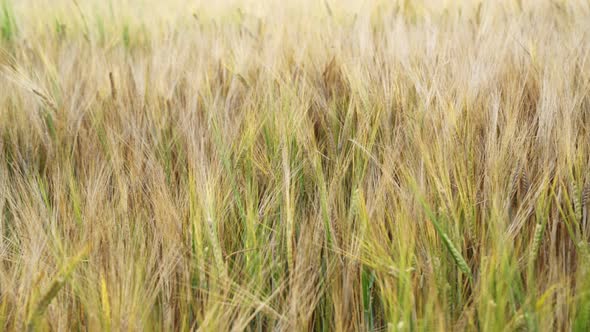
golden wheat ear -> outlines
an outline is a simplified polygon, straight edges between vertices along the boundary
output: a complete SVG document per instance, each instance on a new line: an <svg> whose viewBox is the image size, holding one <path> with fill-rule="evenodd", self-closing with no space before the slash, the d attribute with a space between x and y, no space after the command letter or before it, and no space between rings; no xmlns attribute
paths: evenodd
<svg viewBox="0 0 590 332"><path fill-rule="evenodd" d="M101 276L101 302L103 314L103 327L105 331L106 332L110 332L111 330L111 311L109 298L107 286L104 276Z"/></svg>

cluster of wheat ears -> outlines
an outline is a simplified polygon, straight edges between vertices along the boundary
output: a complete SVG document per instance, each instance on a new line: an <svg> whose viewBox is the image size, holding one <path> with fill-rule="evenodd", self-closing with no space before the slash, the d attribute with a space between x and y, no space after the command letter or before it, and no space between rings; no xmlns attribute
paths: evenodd
<svg viewBox="0 0 590 332"><path fill-rule="evenodd" d="M0 19L0 330L143 331L459 331L589 331L590 323L590 2L581 0L463 1L242 0L198 1L1 0Z"/></svg>

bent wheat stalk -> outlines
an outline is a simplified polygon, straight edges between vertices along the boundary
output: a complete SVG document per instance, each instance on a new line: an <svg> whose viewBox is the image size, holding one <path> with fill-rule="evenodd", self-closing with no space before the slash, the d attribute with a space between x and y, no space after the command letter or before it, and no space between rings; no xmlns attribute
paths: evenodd
<svg viewBox="0 0 590 332"><path fill-rule="evenodd" d="M27 320L27 331L33 331L39 320L44 314L49 305L66 283L71 273L76 267L89 253L91 248L87 244L83 249L66 264L62 268L54 278L48 290L46 291L30 313Z"/></svg>

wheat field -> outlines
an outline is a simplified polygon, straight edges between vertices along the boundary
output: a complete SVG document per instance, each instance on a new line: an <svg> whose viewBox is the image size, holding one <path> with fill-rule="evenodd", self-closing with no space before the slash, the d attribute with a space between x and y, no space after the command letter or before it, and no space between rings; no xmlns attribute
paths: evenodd
<svg viewBox="0 0 590 332"><path fill-rule="evenodd" d="M0 331L589 331L590 319L590 3L584 0L458 1L247 0L199 1L177 0L1 0L0 21Z"/></svg>

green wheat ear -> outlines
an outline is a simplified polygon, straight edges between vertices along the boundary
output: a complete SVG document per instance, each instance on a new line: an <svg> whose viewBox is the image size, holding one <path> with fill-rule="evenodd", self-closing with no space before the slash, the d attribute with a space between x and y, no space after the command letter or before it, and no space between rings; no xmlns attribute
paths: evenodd
<svg viewBox="0 0 590 332"><path fill-rule="evenodd" d="M66 264L62 268L54 278L48 289L41 297L29 315L26 323L27 331L34 331L39 320L44 314L49 305L66 283L70 275L75 268L89 253L91 248L90 245L86 245L83 249Z"/></svg>
<svg viewBox="0 0 590 332"><path fill-rule="evenodd" d="M131 42L130 37L129 26L127 25L123 26L122 37L123 44L126 49L129 49L130 47Z"/></svg>
<svg viewBox="0 0 590 332"><path fill-rule="evenodd" d="M437 233L441 238L445 246L450 253L458 267L468 277L471 282L473 279L471 270L465 259L446 233L439 222L434 214L425 201L422 196L417 193L416 183L411 182L414 190L418 199L429 219L433 225Z"/></svg>
<svg viewBox="0 0 590 332"><path fill-rule="evenodd" d="M582 197L583 193L582 191L576 182L573 182L572 187L573 200L574 210L574 214L577 222L581 222L582 219L583 201Z"/></svg>
<svg viewBox="0 0 590 332"><path fill-rule="evenodd" d="M8 42L12 40L16 33L16 22L14 17L14 13L10 4L11 3L7 0L2 1L2 12L0 24L0 28L3 39Z"/></svg>
<svg viewBox="0 0 590 332"><path fill-rule="evenodd" d="M468 276L471 281L472 279L472 273L466 261L463 257L460 252L457 248L452 242L446 233L442 229L440 225L436 220L431 218L431 221L435 227L437 232L443 241L443 242L451 254L455 262L461 271Z"/></svg>
<svg viewBox="0 0 590 332"><path fill-rule="evenodd" d="M547 216L550 214L550 205L547 200L547 197L543 196L538 200L536 207L536 224L534 229L533 240L529 255L530 263L533 264L537 258L542 242L543 236L548 220ZM555 183L548 189L554 190Z"/></svg>

